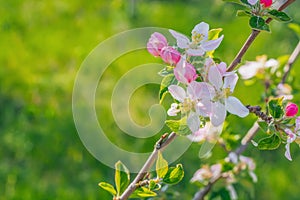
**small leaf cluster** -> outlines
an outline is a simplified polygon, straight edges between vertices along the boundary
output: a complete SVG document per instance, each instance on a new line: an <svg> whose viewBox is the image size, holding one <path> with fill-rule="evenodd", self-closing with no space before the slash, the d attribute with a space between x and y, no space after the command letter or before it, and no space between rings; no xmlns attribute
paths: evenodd
<svg viewBox="0 0 300 200"><path fill-rule="evenodd" d="M237 16L244 16L249 17L249 24L252 29L260 31L265 31L270 32L270 28L268 24L267 19L273 19L280 22L289 22L292 20L291 19L285 12L276 10L277 9L272 9L272 6L268 8L264 7L262 3L261 5L259 0L255 5L248 4L250 3L246 0L223 0L223 1L235 3L240 5L244 7L244 9L240 10L237 11Z"/></svg>
<svg viewBox="0 0 300 200"><path fill-rule="evenodd" d="M156 178L150 178L147 175L146 178L138 183L134 192L130 196L129 198L142 198L158 196L156 192L160 190L162 184L166 184L171 185L176 184L181 181L184 176L184 172L182 164L178 164L174 167L169 167L167 161L163 157L160 151L158 151L158 155L156 163ZM103 182L99 182L99 186L113 195L113 199L118 200L125 190L129 185L130 181L130 172L122 162L118 161L115 165L115 187L109 183Z"/></svg>

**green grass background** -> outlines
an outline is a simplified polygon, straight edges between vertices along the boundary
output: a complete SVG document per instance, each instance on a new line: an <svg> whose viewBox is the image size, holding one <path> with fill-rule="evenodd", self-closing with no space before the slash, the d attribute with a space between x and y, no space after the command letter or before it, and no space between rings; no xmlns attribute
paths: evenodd
<svg viewBox="0 0 300 200"><path fill-rule="evenodd" d="M201 1L192 0L158 1L134 0L123 1L119 0L106 1L102 0L81 1L77 0L0 0L0 170L0 200L21 199L111 199L108 194L96 185L101 181L113 182L114 171L92 157L81 142L76 131L72 116L72 94L73 82L82 62L92 49L102 41L117 33L134 28L151 26L175 29L188 35L195 24L204 21L210 24L212 28L222 27L225 38L215 55L230 63L250 32L246 18L235 18L235 12L238 7L230 4L225 5L221 0ZM277 150L262 152L250 147L245 153L254 157L257 161L258 184L239 190L241 199L300 199L300 177L299 172L300 150L296 145L292 145L293 163L284 158L284 145ZM157 137L139 141L125 136L114 123L110 108L109 96L116 81L133 66L146 61L158 61L145 51L137 56L127 56L124 62L115 62L104 75L107 84L103 96L98 95L99 118L105 117L106 121L99 120L109 138L127 150L150 151ZM261 33L243 59L254 60L256 55L267 54L272 58L291 53L298 40L295 34L284 24L271 22L272 33ZM178 185L170 188L181 192L177 199L190 199L198 188L188 182L195 171L205 162L197 157L199 146L193 145L178 161L184 164L186 174L183 181ZM149 120L147 110L154 103L158 102L158 87L149 85L139 89L133 96L134 100L130 106L132 117L140 124L147 124ZM262 88L259 84L248 87L239 81L235 94L244 102L254 104L259 102ZM241 119L230 116L229 120L232 132L236 134L244 134L254 121L253 117ZM294 101L299 104L299 86L300 62L298 59L292 72L296 95ZM300 24L299 0L286 10L296 23ZM245 191L252 189L256 197L248 196ZM221 158L224 154L216 148L215 154Z"/></svg>

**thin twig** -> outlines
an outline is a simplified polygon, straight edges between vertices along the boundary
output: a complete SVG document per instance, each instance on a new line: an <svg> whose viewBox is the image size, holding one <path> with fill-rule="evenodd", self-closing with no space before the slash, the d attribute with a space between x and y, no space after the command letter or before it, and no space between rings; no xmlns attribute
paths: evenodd
<svg viewBox="0 0 300 200"><path fill-rule="evenodd" d="M299 41L296 47L293 52L289 58L289 59L285 67L284 68L285 72L282 79L281 83L285 83L289 73L291 69L293 64L296 60L300 52L300 41Z"/></svg>
<svg viewBox="0 0 300 200"><path fill-rule="evenodd" d="M120 200L127 200L129 197L135 190L138 186L138 184L145 176L153 164L157 157L159 151L163 151L176 137L177 136L176 133L172 132L169 136L165 138L165 135L162 136L156 144L153 151L135 178L132 182L126 189L119 199Z"/></svg>
<svg viewBox="0 0 300 200"><path fill-rule="evenodd" d="M233 71L238 64L240 63L242 58L249 48L255 39L261 31L257 30L252 30L251 34L250 35L247 39L246 41L234 59L228 68L227 67L227 72ZM284 9L296 0L289 0L283 4L278 10L280 11ZM268 18L266 21L267 25L268 24L272 21L272 18Z"/></svg>

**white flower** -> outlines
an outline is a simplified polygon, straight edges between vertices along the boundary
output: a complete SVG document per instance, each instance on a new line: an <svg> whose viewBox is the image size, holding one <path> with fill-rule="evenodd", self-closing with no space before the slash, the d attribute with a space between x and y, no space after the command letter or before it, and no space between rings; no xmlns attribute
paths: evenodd
<svg viewBox="0 0 300 200"><path fill-rule="evenodd" d="M206 117L210 116L211 108L210 103L211 96L211 92L209 92L214 90L209 84L202 82L197 82L193 81L187 87L186 91L181 87L177 85L172 85L168 87L168 89L173 98L180 102L179 106L180 110L183 114L189 113L187 120L187 124L193 133L199 130L200 122L199 115ZM170 108L167 113L171 116L175 116L179 112L178 105L172 104Z"/></svg>
<svg viewBox="0 0 300 200"><path fill-rule="evenodd" d="M204 22L200 22L202 23L197 24L192 31L192 38L191 42L190 39L184 35L173 30L169 30L170 32L177 41L177 46L182 49L185 49L187 54L193 56L200 56L204 55L205 52L215 50L220 44L223 39L223 35L220 37L214 40L208 40L209 25Z"/></svg>
<svg viewBox="0 0 300 200"><path fill-rule="evenodd" d="M245 117L249 114L249 110L240 102L240 100L235 97L231 96L233 92L238 79L238 77L236 73L232 73L224 77L224 81L223 82L222 77L217 67L213 66L209 69L208 75L208 79L209 81L213 86L215 90L215 95L213 99L211 99L215 102L212 104L211 113L210 119L212 124L215 126L217 126L221 125L224 121L226 117L226 110L232 114L237 115L240 117Z"/></svg>
<svg viewBox="0 0 300 200"><path fill-rule="evenodd" d="M287 128L284 130L288 137L287 138L287 144L285 146L286 151L285 152L285 156L288 160L292 161L292 159L290 153L290 144L296 140L298 135L299 137L300 135L300 117L297 117L296 120L294 132Z"/></svg>
<svg viewBox="0 0 300 200"><path fill-rule="evenodd" d="M263 73L265 69L272 67L272 72L275 72L279 65L279 63L277 60L273 59L271 59L267 60L267 58L264 54L263 56L258 56L256 59L256 61L250 61L246 62L246 64L242 66L238 69L239 74L241 74L243 80L244 79L249 79L255 76L255 75L259 73Z"/></svg>

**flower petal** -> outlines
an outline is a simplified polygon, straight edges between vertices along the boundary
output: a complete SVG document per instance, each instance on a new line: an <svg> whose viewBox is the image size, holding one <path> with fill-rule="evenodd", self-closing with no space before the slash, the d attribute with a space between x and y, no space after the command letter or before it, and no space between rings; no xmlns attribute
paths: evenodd
<svg viewBox="0 0 300 200"><path fill-rule="evenodd" d="M232 73L234 74L231 74L227 76L225 76L224 81L223 89L224 88L230 88L230 92L232 93L233 92L235 87L238 80L238 77L236 73Z"/></svg>
<svg viewBox="0 0 300 200"><path fill-rule="evenodd" d="M248 0L248 3L252 5L254 5L259 1L257 0Z"/></svg>
<svg viewBox="0 0 300 200"><path fill-rule="evenodd" d="M188 49L187 49L186 53L189 55L194 56L200 56L204 55L205 51L205 50L200 47L199 47L195 49L190 48Z"/></svg>
<svg viewBox="0 0 300 200"><path fill-rule="evenodd" d="M209 82L213 84L217 90L220 90L223 84L222 77L219 71L216 66L211 66L209 70L208 77Z"/></svg>
<svg viewBox="0 0 300 200"><path fill-rule="evenodd" d="M184 35L173 30L169 30L169 31L176 40L177 42L177 46L180 48L184 49L189 48L190 41L189 38Z"/></svg>
<svg viewBox="0 0 300 200"><path fill-rule="evenodd" d="M209 117L211 115L212 111L212 105L213 103L208 99L204 99L200 101L196 104L196 110L197 114L202 116L205 117Z"/></svg>
<svg viewBox="0 0 300 200"><path fill-rule="evenodd" d="M197 114L193 112L191 112L187 119L187 124L191 131L194 133L199 130L200 126L200 120Z"/></svg>
<svg viewBox="0 0 300 200"><path fill-rule="evenodd" d="M229 96L229 97L225 99L225 106L227 111L235 115L238 115L240 117L245 117L249 114L249 110L240 102L240 100L235 97L231 96Z"/></svg>
<svg viewBox="0 0 300 200"><path fill-rule="evenodd" d="M216 102L212 104L212 116L211 114L210 118L212 125L216 127L221 125L225 120L226 116L226 110L224 105L219 102Z"/></svg>
<svg viewBox="0 0 300 200"><path fill-rule="evenodd" d="M206 51L211 51L216 49L217 48L218 48L224 37L224 35L223 35L217 39L213 40L207 41L201 44L201 47Z"/></svg>
<svg viewBox="0 0 300 200"><path fill-rule="evenodd" d="M239 74L242 76L242 79L249 79L255 76L258 70L262 67L260 62L256 62L252 61L253 62L246 62L246 64L242 66L238 69Z"/></svg>
<svg viewBox="0 0 300 200"><path fill-rule="evenodd" d="M184 89L181 87L177 85L172 85L168 87L168 89L173 98L179 101L179 102L183 102L186 97L186 93Z"/></svg>
<svg viewBox="0 0 300 200"><path fill-rule="evenodd" d="M213 87L209 84L208 83L200 82L199 82L194 81L189 84L187 89L187 93L190 98L195 100L204 99L213 99L215 95L215 91Z"/></svg>
<svg viewBox="0 0 300 200"><path fill-rule="evenodd" d="M295 125L296 123L295 128L295 132L297 132L300 128L300 116L296 118L296 120Z"/></svg>
<svg viewBox="0 0 300 200"><path fill-rule="evenodd" d="M193 37L194 36L197 34L203 35L204 39L203 37L203 40L207 40L209 28L209 24L208 24L204 22L200 22L202 23L197 24L194 28L191 33Z"/></svg>
<svg viewBox="0 0 300 200"><path fill-rule="evenodd" d="M285 146L286 151L285 152L285 156L288 160L292 161L292 159L290 153L290 143L287 143Z"/></svg>

